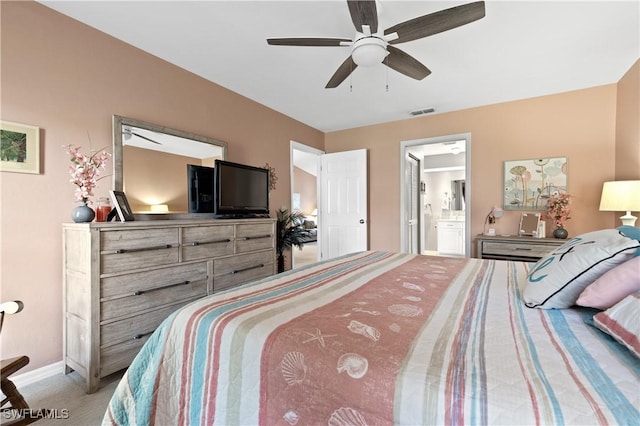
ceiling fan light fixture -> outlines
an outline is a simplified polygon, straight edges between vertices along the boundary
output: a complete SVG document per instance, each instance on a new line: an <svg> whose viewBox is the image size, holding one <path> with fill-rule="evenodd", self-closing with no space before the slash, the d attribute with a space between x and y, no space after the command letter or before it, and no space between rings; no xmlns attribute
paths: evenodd
<svg viewBox="0 0 640 426"><path fill-rule="evenodd" d="M381 63L388 54L386 47L386 42L376 37L366 37L358 40L354 43L352 53L352 58L355 64L359 66L370 67Z"/></svg>

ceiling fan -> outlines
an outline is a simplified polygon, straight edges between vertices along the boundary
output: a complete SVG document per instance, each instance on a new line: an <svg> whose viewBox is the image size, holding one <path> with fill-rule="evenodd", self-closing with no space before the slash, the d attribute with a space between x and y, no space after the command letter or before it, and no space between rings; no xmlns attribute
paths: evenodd
<svg viewBox="0 0 640 426"><path fill-rule="evenodd" d="M413 57L392 45L419 39L464 25L485 17L484 1L479 1L446 9L409 20L386 29L383 33L378 31L378 18L375 0L347 0L348 6L352 21L356 29L356 34L353 39L339 38L267 38L268 45L303 46L351 46L351 54L338 68L325 87L334 88L338 86L359 66L372 66L381 62L392 69L420 81L431 73L429 69Z"/></svg>

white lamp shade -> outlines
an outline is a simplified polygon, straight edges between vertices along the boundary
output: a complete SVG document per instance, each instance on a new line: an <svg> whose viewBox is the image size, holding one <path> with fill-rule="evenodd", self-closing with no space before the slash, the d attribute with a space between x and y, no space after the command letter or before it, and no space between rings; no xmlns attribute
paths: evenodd
<svg viewBox="0 0 640 426"><path fill-rule="evenodd" d="M495 217L493 218L499 218L503 216L504 214L504 210L501 208L497 206L494 206L492 210L491 215Z"/></svg>
<svg viewBox="0 0 640 426"><path fill-rule="evenodd" d="M629 180L627 181L612 181L604 183L602 193L599 211L640 211L640 180Z"/></svg>
<svg viewBox="0 0 640 426"><path fill-rule="evenodd" d="M635 221L635 217L631 215L632 211L640 211L640 180L629 180L625 181L610 181L603 184L600 206L599 211L625 211L627 214L621 218L624 224L634 226Z"/></svg>
<svg viewBox="0 0 640 426"><path fill-rule="evenodd" d="M168 211L168 205L164 204L158 204L154 205L151 205L151 212L154 213L167 213Z"/></svg>
<svg viewBox="0 0 640 426"><path fill-rule="evenodd" d="M1 304L0 305L0 312L8 314L14 314L19 312L22 310L24 306L22 301L8 301L10 302L5 302Z"/></svg>

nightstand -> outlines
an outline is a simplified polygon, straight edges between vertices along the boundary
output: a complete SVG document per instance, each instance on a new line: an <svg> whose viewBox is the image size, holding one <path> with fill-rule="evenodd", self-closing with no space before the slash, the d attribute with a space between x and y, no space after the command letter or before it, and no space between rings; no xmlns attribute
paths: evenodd
<svg viewBox="0 0 640 426"><path fill-rule="evenodd" d="M524 236L490 236L480 235L476 237L477 251L477 257L484 259L510 260L535 262L566 242L566 240L551 238L536 238Z"/></svg>

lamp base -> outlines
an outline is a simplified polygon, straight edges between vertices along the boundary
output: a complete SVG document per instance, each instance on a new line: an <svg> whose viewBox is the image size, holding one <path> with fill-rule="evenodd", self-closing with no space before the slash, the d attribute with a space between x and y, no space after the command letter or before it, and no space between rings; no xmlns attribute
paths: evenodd
<svg viewBox="0 0 640 426"><path fill-rule="evenodd" d="M635 224L637 217L633 216L630 211L627 211L625 215L620 217L621 220L623 225L631 226L635 226Z"/></svg>

